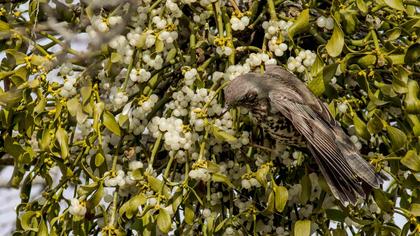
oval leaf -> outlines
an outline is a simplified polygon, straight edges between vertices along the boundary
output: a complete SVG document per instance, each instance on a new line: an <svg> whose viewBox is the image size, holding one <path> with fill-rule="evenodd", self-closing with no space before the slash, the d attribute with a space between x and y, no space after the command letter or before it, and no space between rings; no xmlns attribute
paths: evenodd
<svg viewBox="0 0 420 236"><path fill-rule="evenodd" d="M420 158L415 150L409 150L404 157L400 160L402 164L412 170L416 171L420 171Z"/></svg>
<svg viewBox="0 0 420 236"><path fill-rule="evenodd" d="M165 209L161 208L159 211L159 214L157 218L157 225L160 231L164 233L168 233L171 229L171 224L172 224L171 220L171 216L169 214Z"/></svg>
<svg viewBox="0 0 420 236"><path fill-rule="evenodd" d="M403 132L397 128L391 126L387 126L387 131L392 144L392 148L395 152L396 151L400 149L405 145L407 141L407 137L404 132Z"/></svg>
<svg viewBox="0 0 420 236"><path fill-rule="evenodd" d="M309 25L309 9L304 9L297 18L293 25L288 29L288 34L290 38L293 38L295 34L301 33L307 29Z"/></svg>
<svg viewBox="0 0 420 236"><path fill-rule="evenodd" d="M397 10L399 10L404 11L405 9L403 5L403 1L401 0L384 0L384 1L388 6Z"/></svg>
<svg viewBox="0 0 420 236"><path fill-rule="evenodd" d="M294 236L310 236L311 228L311 221L309 220L300 220L296 222L294 226Z"/></svg>
<svg viewBox="0 0 420 236"><path fill-rule="evenodd" d="M333 57L336 57L340 55L342 51L344 44L344 37L343 32L338 24L335 22L333 33L331 37L328 41L326 45L326 49L329 55Z"/></svg>
<svg viewBox="0 0 420 236"><path fill-rule="evenodd" d="M282 212L283 211L288 199L288 192L286 188L282 186L276 186L274 187L275 199L275 207L278 212Z"/></svg>
<svg viewBox="0 0 420 236"><path fill-rule="evenodd" d="M103 116L103 123L105 126L107 128L112 132L117 135L120 136L121 134L120 128L112 113L111 113L108 111L104 111Z"/></svg>

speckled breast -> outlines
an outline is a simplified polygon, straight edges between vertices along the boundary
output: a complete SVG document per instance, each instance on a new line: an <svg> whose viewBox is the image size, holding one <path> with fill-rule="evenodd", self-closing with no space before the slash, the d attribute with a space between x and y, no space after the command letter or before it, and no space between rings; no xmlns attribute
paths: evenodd
<svg viewBox="0 0 420 236"><path fill-rule="evenodd" d="M269 104L265 101L261 101L255 106L251 107L252 116L255 122L261 126L265 132L266 132L275 140L283 144L293 146L302 147L306 147L306 143L304 138L294 127L290 121L279 112L275 113L271 113Z"/></svg>

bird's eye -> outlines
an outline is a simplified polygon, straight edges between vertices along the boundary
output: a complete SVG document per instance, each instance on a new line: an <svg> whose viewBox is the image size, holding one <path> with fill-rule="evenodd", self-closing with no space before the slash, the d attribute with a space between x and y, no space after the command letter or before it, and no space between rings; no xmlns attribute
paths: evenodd
<svg viewBox="0 0 420 236"><path fill-rule="evenodd" d="M245 104L249 104L255 102L256 98L257 98L257 94L253 92L249 92L246 94L240 99L239 103Z"/></svg>

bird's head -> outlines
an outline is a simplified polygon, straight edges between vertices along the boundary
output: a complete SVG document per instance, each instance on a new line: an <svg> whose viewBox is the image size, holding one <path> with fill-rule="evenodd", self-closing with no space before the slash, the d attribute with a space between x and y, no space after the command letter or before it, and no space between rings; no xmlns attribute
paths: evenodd
<svg viewBox="0 0 420 236"><path fill-rule="evenodd" d="M261 75L256 73L248 73L237 77L231 81L229 85L224 89L225 99L225 107L230 108L238 106L249 108L255 105L259 100L263 99L267 96L263 88L263 84L260 82L265 78L261 78Z"/></svg>

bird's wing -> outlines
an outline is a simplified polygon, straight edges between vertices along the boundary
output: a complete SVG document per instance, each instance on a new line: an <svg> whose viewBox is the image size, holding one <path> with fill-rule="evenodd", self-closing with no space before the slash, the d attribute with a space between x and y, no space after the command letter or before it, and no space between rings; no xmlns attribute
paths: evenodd
<svg viewBox="0 0 420 236"><path fill-rule="evenodd" d="M288 99L297 103L302 103L308 106L322 118L328 124L335 126L336 122L329 111L325 104L321 101L308 89L306 85L293 74L282 67L275 65L266 65L266 71L265 76L269 79L275 79L271 81L275 81L273 85L278 92Z"/></svg>
<svg viewBox="0 0 420 236"><path fill-rule="evenodd" d="M356 203L357 195L366 196L362 188L360 179L358 179L358 175L343 154L339 147L335 142L336 137L333 129L314 111L308 106L302 103L298 103L286 97L275 88L269 94L270 101L272 106L283 115L290 120L294 127L305 137L309 144L310 149L314 155L316 161L319 166L322 173L331 188L332 192L336 198L340 199L343 203L347 201L353 204Z"/></svg>

